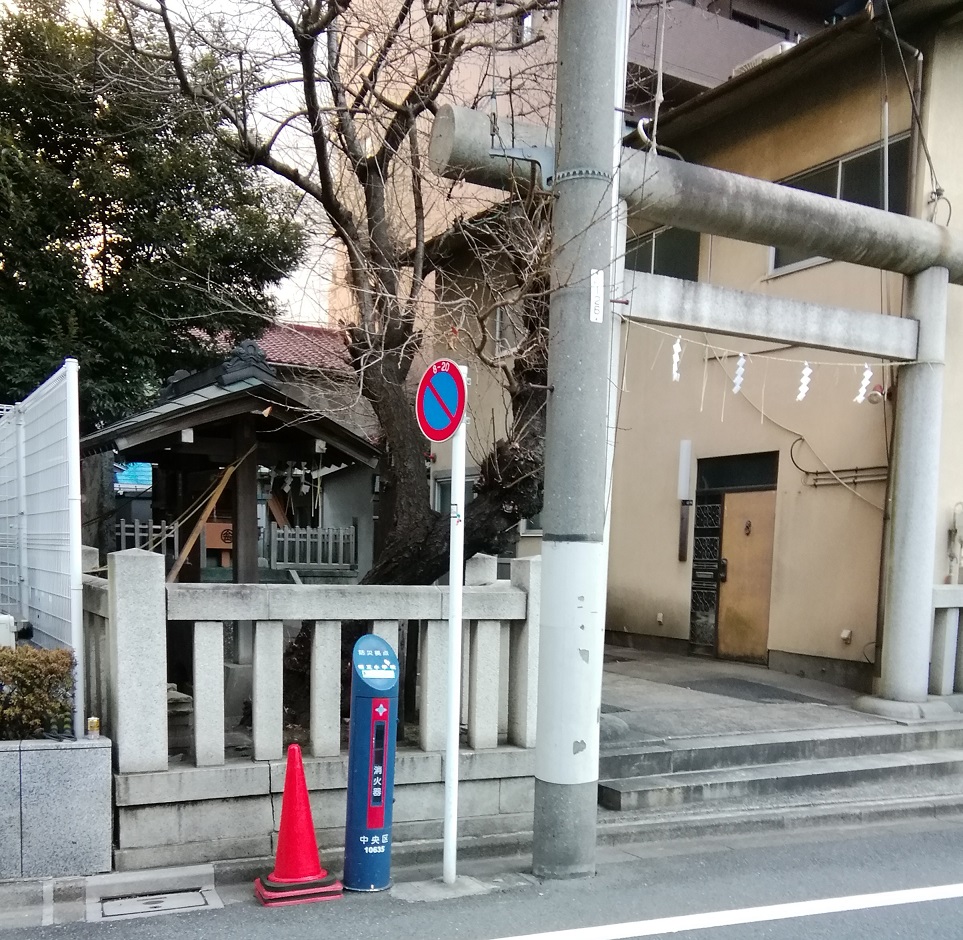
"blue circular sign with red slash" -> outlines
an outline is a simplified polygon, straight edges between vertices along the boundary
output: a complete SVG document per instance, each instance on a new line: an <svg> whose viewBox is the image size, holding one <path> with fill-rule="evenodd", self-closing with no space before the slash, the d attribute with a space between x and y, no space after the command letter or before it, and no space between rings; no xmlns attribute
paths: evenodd
<svg viewBox="0 0 963 940"><path fill-rule="evenodd" d="M449 359L441 359L428 366L419 384L415 407L417 420L422 433L433 443L444 442L453 436L464 417L467 393L465 380L458 365Z"/></svg>

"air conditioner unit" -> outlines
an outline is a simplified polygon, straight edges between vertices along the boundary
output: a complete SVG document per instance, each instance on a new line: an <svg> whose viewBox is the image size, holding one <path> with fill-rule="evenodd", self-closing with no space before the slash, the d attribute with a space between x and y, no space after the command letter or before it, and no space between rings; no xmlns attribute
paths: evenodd
<svg viewBox="0 0 963 940"><path fill-rule="evenodd" d="M8 615L0 615L0 648L5 647L16 647L16 630L14 618Z"/></svg>
<svg viewBox="0 0 963 940"><path fill-rule="evenodd" d="M788 41L783 41L764 50L734 68L729 77L731 79L743 74L757 67L765 62L782 54L788 50L794 48L796 43Z"/></svg>

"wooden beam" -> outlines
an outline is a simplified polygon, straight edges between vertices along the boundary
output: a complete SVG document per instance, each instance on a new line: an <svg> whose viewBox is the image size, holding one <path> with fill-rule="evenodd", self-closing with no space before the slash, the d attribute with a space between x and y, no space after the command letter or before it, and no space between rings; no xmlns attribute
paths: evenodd
<svg viewBox="0 0 963 940"><path fill-rule="evenodd" d="M278 526L282 528L290 527L290 523L283 506L276 493L273 492L267 504L269 510Z"/></svg>
<svg viewBox="0 0 963 940"><path fill-rule="evenodd" d="M258 466L256 429L253 417L249 414L238 417L234 427L235 463L237 469L234 480L232 561L234 583L258 583L258 563L257 470Z"/></svg>
<svg viewBox="0 0 963 940"><path fill-rule="evenodd" d="M176 561L166 579L169 584L175 581L189 554L230 480L234 472L234 465L229 465L224 470L214 490L204 507L190 535L183 545Z"/></svg>

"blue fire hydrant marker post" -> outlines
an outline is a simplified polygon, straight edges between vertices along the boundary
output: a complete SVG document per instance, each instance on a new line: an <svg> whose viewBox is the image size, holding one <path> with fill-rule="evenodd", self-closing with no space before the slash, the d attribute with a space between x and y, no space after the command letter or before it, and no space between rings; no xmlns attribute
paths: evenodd
<svg viewBox="0 0 963 940"><path fill-rule="evenodd" d="M381 637L366 634L357 641L352 654L352 669L347 802L343 888L356 891L380 891L390 887L390 864L393 786L398 710L399 671L396 654Z"/></svg>

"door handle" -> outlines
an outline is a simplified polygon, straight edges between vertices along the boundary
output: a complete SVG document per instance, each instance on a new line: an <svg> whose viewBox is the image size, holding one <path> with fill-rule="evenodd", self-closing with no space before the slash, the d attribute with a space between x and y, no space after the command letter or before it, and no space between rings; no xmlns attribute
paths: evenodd
<svg viewBox="0 0 963 940"><path fill-rule="evenodd" d="M727 574L728 562L726 558L722 558L719 560L718 571L718 579L721 584L727 581Z"/></svg>

